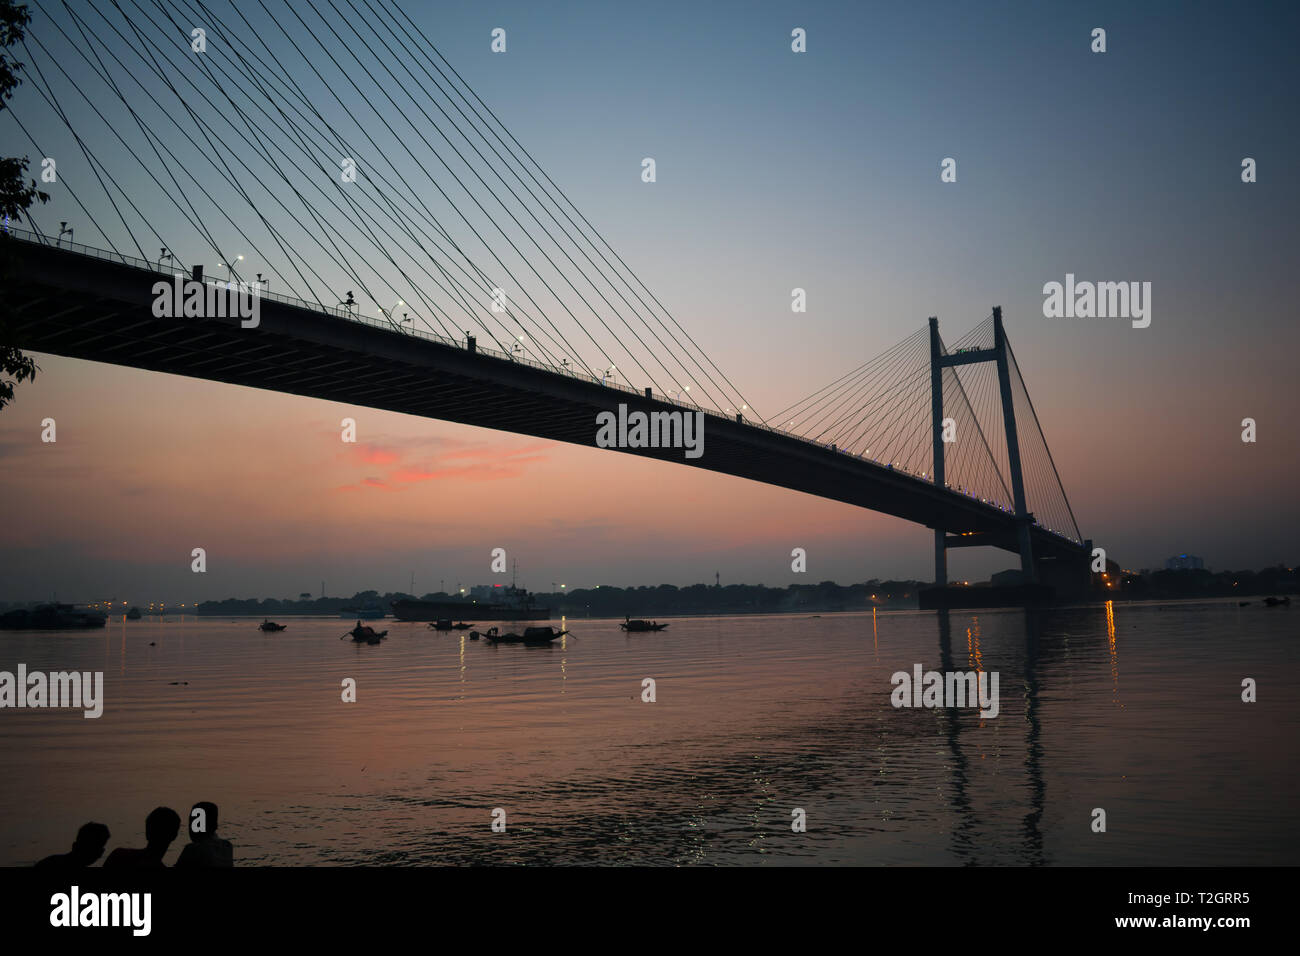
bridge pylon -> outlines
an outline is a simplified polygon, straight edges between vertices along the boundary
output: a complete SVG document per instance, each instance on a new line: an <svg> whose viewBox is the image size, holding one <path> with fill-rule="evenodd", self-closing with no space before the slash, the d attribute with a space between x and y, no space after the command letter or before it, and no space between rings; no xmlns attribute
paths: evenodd
<svg viewBox="0 0 1300 956"><path fill-rule="evenodd" d="M937 317L929 318L930 334L931 395L933 455L932 467L934 483L941 488L945 486L943 427L943 370L948 367L990 361L996 363L1015 513L1018 549L1021 557L1023 582L1029 584L1038 583L1037 567L1033 555L1031 532L1034 520L1027 506L1011 387L1008 345L1003 325L1001 307L996 305L993 309L994 344L992 348L967 350L953 355L945 354L939 335ZM948 531L957 529L935 528L935 573L936 587L944 587L947 583L946 539Z"/></svg>

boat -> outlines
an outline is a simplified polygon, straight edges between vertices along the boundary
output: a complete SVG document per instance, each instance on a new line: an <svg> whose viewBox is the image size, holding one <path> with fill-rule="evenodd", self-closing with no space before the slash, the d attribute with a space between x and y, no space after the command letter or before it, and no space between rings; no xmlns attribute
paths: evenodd
<svg viewBox="0 0 1300 956"><path fill-rule="evenodd" d="M438 631L449 631L453 629L453 624L451 618L441 618L428 625L429 628Z"/></svg>
<svg viewBox="0 0 1300 956"><path fill-rule="evenodd" d="M528 645L541 645L548 644L570 632L566 630L558 630L551 626L536 626L525 628L522 635L511 633L503 635L484 635L490 643L522 643Z"/></svg>
<svg viewBox="0 0 1300 956"><path fill-rule="evenodd" d="M95 610L79 609L70 604L56 604L39 605L30 609L25 608L12 610L0 616L0 629L9 630L73 630L103 628L107 622L107 615Z"/></svg>
<svg viewBox="0 0 1300 956"><path fill-rule="evenodd" d="M371 600L359 606L353 606L345 607L340 610L340 619L360 619L364 620L383 619L387 614L378 602Z"/></svg>
<svg viewBox="0 0 1300 956"><path fill-rule="evenodd" d="M259 629L264 632L277 632L284 631L288 625L282 625L265 619L259 626Z"/></svg>
<svg viewBox="0 0 1300 956"><path fill-rule="evenodd" d="M142 618L142 613L138 607L132 606L125 615L128 620L138 620Z"/></svg>
<svg viewBox="0 0 1300 956"><path fill-rule="evenodd" d="M472 626L468 623L462 621L453 625L453 629L458 630L464 630L468 629Z"/></svg>
<svg viewBox="0 0 1300 956"><path fill-rule="evenodd" d="M648 621L640 619L633 620L629 618L619 626L627 632L642 632L661 631L669 626L667 623L662 624L652 621Z"/></svg>
<svg viewBox="0 0 1300 956"><path fill-rule="evenodd" d="M471 640L477 640L481 637L491 640L495 639L499 633L499 628L495 626L482 633L476 630L472 630L469 636Z"/></svg>
<svg viewBox="0 0 1300 956"><path fill-rule="evenodd" d="M1289 596L1285 596L1281 598L1273 597L1266 597L1264 600L1265 605L1270 607L1281 606L1289 606L1291 602Z"/></svg>
<svg viewBox="0 0 1300 956"><path fill-rule="evenodd" d="M404 599L392 602L391 607L394 618L405 621L437 622L443 619L465 621L519 621L550 620L550 608L534 606L532 594L513 584L501 588L501 601L479 602L456 600L426 601L422 600Z"/></svg>
<svg viewBox="0 0 1300 956"><path fill-rule="evenodd" d="M342 636L349 637L356 643L364 643L372 645L376 644L385 639L388 631L376 632L371 626L359 624L351 630Z"/></svg>

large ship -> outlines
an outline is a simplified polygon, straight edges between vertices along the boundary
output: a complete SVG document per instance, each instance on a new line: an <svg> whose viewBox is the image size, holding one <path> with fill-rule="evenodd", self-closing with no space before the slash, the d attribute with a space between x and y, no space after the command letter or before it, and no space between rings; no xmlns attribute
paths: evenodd
<svg viewBox="0 0 1300 956"><path fill-rule="evenodd" d="M359 619L366 620L381 619L385 617L385 612L378 602L372 600L358 606L348 606L341 609L339 617L345 619Z"/></svg>
<svg viewBox="0 0 1300 956"><path fill-rule="evenodd" d="M391 606L394 617L404 621L437 621L441 619L453 619L461 621L538 621L550 619L550 608L534 606L532 596L524 589L512 586L503 589L504 600L497 602L477 602L452 600L428 601L404 599L392 602Z"/></svg>
<svg viewBox="0 0 1300 956"><path fill-rule="evenodd" d="M67 630L105 628L108 617L101 611L75 607L69 604L47 604L28 609L15 609L0 615L0 629L9 630Z"/></svg>

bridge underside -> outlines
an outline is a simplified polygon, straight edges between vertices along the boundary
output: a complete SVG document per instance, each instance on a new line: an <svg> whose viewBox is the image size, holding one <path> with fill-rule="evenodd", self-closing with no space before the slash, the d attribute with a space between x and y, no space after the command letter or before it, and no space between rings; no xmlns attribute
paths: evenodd
<svg viewBox="0 0 1300 956"><path fill-rule="evenodd" d="M596 415L626 402L630 411L675 411L683 406L395 330L377 327L263 297L258 328L242 329L237 318L156 318L152 313L153 283L173 280L171 274L0 236L11 271L6 297L15 345L23 349L322 399L596 447ZM705 415L703 457L686 459L681 449L617 449L623 452L704 468L878 511L957 535L979 536L979 543L1017 551L1013 517L993 507L871 462L717 414ZM1033 530L1034 556L1045 562L1080 557L1081 547L1045 531Z"/></svg>

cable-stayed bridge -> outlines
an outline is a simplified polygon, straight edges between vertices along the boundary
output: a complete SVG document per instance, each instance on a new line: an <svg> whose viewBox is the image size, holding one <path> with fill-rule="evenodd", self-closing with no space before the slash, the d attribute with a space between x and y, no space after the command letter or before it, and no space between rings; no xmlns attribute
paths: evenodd
<svg viewBox="0 0 1300 956"><path fill-rule="evenodd" d="M690 459L678 448L620 447L621 451L690 464L888 513L936 529L936 579L945 581L947 547L989 545L1020 553L1025 576L1073 592L1086 588L1090 544L1081 538L998 310L949 345L935 322L777 415L761 415L402 10L389 0L330 0L314 5L123 1L72 6L37 2L22 53L24 86L0 119L38 157L60 157L53 202L6 229L7 315L15 345L33 350L385 409L591 446L597 445L597 417L625 405L628 412L699 414L704 422L703 454ZM257 323L225 309L175 317L157 308L160 288L185 282L255 291ZM245 260L267 264L255 278Z"/></svg>

